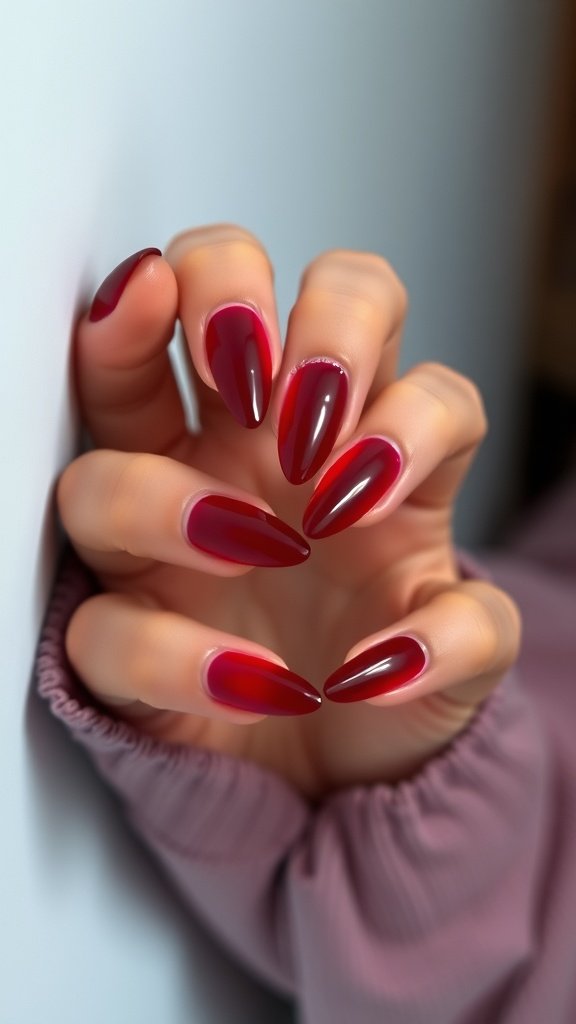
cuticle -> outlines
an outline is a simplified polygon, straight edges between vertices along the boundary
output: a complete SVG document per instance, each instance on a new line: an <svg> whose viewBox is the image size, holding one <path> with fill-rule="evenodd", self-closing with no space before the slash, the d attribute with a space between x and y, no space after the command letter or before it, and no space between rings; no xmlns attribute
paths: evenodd
<svg viewBox="0 0 576 1024"><path fill-rule="evenodd" d="M193 508L199 501L208 496L218 493L208 488L205 488L184 499L181 512L181 532L188 548L193 546L189 540L187 534L187 526L190 514Z"/></svg>
<svg viewBox="0 0 576 1024"><path fill-rule="evenodd" d="M428 645L417 634L410 632L399 632L387 637L383 640L379 640L368 647L364 648L348 660L352 661L356 658L366 654L380 645L399 639L404 638L414 640L419 646L424 654L424 664L418 673L409 680L405 685L407 686L421 678L431 665L431 655Z"/></svg>
<svg viewBox="0 0 576 1024"><path fill-rule="evenodd" d="M290 370L289 375L290 377L292 375L304 366L309 364L324 363L337 367L340 370L349 378L350 374L350 370L340 361L332 357L319 355L319 356L305 357Z"/></svg>
<svg viewBox="0 0 576 1024"><path fill-rule="evenodd" d="M210 319L218 312L224 309L235 307L239 307L248 309L255 313L263 326L267 342L272 369L274 374L275 353L270 327L261 307L249 300L229 300L214 307L207 313L201 316L200 321L201 337L205 339L207 325ZM211 369L208 362L205 343L202 347L204 363L204 368L208 375L207 380L213 379Z"/></svg>
<svg viewBox="0 0 576 1024"><path fill-rule="evenodd" d="M185 499L182 505L181 518L181 532L188 547L195 547L188 539L187 534L187 525L190 513L196 504L205 497L222 497L232 501L242 502L260 510L268 515L276 516L276 512L269 507L265 507L252 497L244 496L240 497L235 494L210 488L204 488ZM199 553L203 554L210 558L219 557L200 551Z"/></svg>
<svg viewBox="0 0 576 1024"><path fill-rule="evenodd" d="M207 323L216 313L228 308L236 307L247 308L256 313L268 332L268 327L262 312L261 308L254 303L246 300L229 300L219 304L206 313L201 316L201 325L203 333L205 333L205 328Z"/></svg>
<svg viewBox="0 0 576 1024"><path fill-rule="evenodd" d="M418 635L411 633L401 633L396 635L414 640L420 647L424 654L424 664L418 673L409 682L415 682L426 672L430 665L431 659L430 651L428 646Z"/></svg>

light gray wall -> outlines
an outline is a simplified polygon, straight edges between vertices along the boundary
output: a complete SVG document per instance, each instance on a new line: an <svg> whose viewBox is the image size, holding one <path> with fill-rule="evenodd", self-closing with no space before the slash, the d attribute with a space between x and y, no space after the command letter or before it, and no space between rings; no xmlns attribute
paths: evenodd
<svg viewBox="0 0 576 1024"><path fill-rule="evenodd" d="M2 789L0 1019L8 1024L98 1024L281 1021L269 999L200 939L120 822L116 807L59 729L27 694L33 653L57 557L51 498L55 477L77 449L77 429L69 395L68 356L71 324L78 305L114 265L139 246L165 243L172 233L192 224L234 219L260 234L277 266L280 313L286 318L303 264L324 248L338 246L381 251L395 264L409 286L412 302L403 365L425 358L443 359L477 379L485 393L494 430L463 498L458 535L466 543L480 539L508 499L519 399L518 364L534 235L534 173L542 158L556 3L552 0L267 0L137 0L36 0L4 9L0 45L0 223L2 498L0 509L2 687L0 691L0 777Z"/></svg>

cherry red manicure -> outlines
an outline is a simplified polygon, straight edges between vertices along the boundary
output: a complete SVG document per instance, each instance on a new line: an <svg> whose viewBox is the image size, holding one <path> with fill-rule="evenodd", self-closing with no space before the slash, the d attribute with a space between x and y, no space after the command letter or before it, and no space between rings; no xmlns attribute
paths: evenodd
<svg viewBox="0 0 576 1024"><path fill-rule="evenodd" d="M118 265L106 278L100 286L94 297L89 314L89 320L93 322L101 320L110 314L116 307L130 278L139 264L148 255L161 255L161 251L153 246L141 250L130 256Z"/></svg>
<svg viewBox="0 0 576 1024"><path fill-rule="evenodd" d="M275 663L268 660L243 653L224 650L209 661L205 674L205 685L210 696L222 703L248 711L269 715L302 715L311 713L321 707L321 697L317 690L304 679Z"/></svg>
<svg viewBox="0 0 576 1024"><path fill-rule="evenodd" d="M278 449L281 467L288 480L294 484L300 484L311 478L323 464L330 453L340 430L346 406L348 391L348 376L339 364L322 360L311 360L301 364L292 375L284 398L279 422Z"/></svg>
<svg viewBox="0 0 576 1024"><path fill-rule="evenodd" d="M396 636L371 647L344 664L328 678L324 686L324 695L333 701L343 703L358 701L395 691L415 679L423 670L427 661L427 655L421 644L412 637L404 636Z"/></svg>
<svg viewBox="0 0 576 1024"><path fill-rule="evenodd" d="M201 498L192 505L185 527L186 537L193 546L213 556L236 563L270 567L288 566L298 564L306 560L310 553L310 546L300 535L280 519L254 505L225 495L211 494Z"/></svg>
<svg viewBox="0 0 576 1024"><path fill-rule="evenodd" d="M349 527L369 511L389 489L399 476L401 468L401 458L399 452L391 443L380 437L370 437L360 440L343 454L327 471L320 480L304 513L303 526L304 533L311 538L323 538Z"/></svg>
<svg viewBox="0 0 576 1024"><path fill-rule="evenodd" d="M218 391L234 417L244 426L250 428L257 427L264 419L270 400L272 380L272 360L269 340L263 321L251 307L236 304L226 306L216 311L208 320L205 339L208 362Z"/></svg>

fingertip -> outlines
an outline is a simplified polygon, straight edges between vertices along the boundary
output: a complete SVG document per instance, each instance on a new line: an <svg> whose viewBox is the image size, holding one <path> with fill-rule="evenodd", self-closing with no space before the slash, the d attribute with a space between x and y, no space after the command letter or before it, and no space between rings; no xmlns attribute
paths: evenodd
<svg viewBox="0 0 576 1024"><path fill-rule="evenodd" d="M110 368L139 365L149 360L159 349L164 348L173 335L178 305L178 290L176 278L171 267L158 249L150 247L130 256L115 268L97 289L89 307L77 322L76 343L79 347L82 358L99 361Z"/></svg>
<svg viewBox="0 0 576 1024"><path fill-rule="evenodd" d="M382 697L402 692L419 681L430 664L430 655L428 647L421 639L411 634L403 633L354 647L348 654L346 660L326 681L323 692L328 699L338 703L352 703L360 700L372 703L380 703Z"/></svg>
<svg viewBox="0 0 576 1024"><path fill-rule="evenodd" d="M210 311L202 321L203 344L201 351L205 358L212 381L229 410L237 421L246 428L256 428L263 422L268 410L272 389L275 347L272 342L271 331L261 311L249 302L225 302Z"/></svg>
<svg viewBox="0 0 576 1024"><path fill-rule="evenodd" d="M302 716L315 712L321 705L322 697L308 681L292 672L281 661L255 655L252 651L217 648L208 652L203 664L201 674L201 687L211 701L215 701L218 707L224 706L260 714L264 716Z"/></svg>
<svg viewBox="0 0 576 1024"><path fill-rule="evenodd" d="M118 304L129 282L133 277L140 266L144 264L143 268L144 273L150 264L155 261L155 257L162 255L161 250L155 247L146 247L132 254L126 258L111 271L98 287L87 315L88 322L97 322L104 319L112 313Z"/></svg>

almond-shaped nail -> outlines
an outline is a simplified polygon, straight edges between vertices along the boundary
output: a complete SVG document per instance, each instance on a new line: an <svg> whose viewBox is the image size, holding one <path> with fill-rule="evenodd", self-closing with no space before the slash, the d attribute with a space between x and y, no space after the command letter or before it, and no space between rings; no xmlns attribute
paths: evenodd
<svg viewBox="0 0 576 1024"><path fill-rule="evenodd" d="M411 682L422 673L427 663L427 655L423 646L414 637L404 636L396 636L372 646L344 664L328 678L324 686L324 695L334 702L345 703L363 700L396 691Z"/></svg>
<svg viewBox="0 0 576 1024"><path fill-rule="evenodd" d="M88 319L93 322L101 320L108 316L116 307L133 273L142 260L149 255L162 255L160 249L149 247L141 250L128 257L111 272L101 284L94 297L90 310Z"/></svg>
<svg viewBox="0 0 576 1024"><path fill-rule="evenodd" d="M263 567L275 567L296 565L306 560L310 553L310 547L304 538L283 521L255 505L225 495L209 494L196 500L188 512L184 528L186 538L191 545L206 553L231 562Z"/></svg>
<svg viewBox="0 0 576 1024"><path fill-rule="evenodd" d="M324 474L316 487L304 514L303 529L307 536L315 539L327 537L352 525L375 506L397 480L401 470L401 457L398 449L384 438L374 436L361 439L345 451Z"/></svg>
<svg viewBox="0 0 576 1024"><path fill-rule="evenodd" d="M208 320L205 333L206 354L212 375L218 391L232 414L244 427L255 428L261 423L265 416L270 400L272 381L272 358L269 338L263 321L253 308L240 304L229 304L215 311Z"/></svg>
<svg viewBox="0 0 576 1024"><path fill-rule="evenodd" d="M278 449L280 463L285 476L292 484L300 484L310 479L319 470L330 454L340 430L345 412L348 393L348 374L338 363L320 359L304 361L291 375L281 409L278 432Z"/></svg>
<svg viewBox="0 0 576 1024"><path fill-rule="evenodd" d="M221 703L255 713L280 716L309 714L321 707L321 696L315 688L304 679L274 662L241 652L224 650L210 657L204 672L204 686L211 697Z"/></svg>

